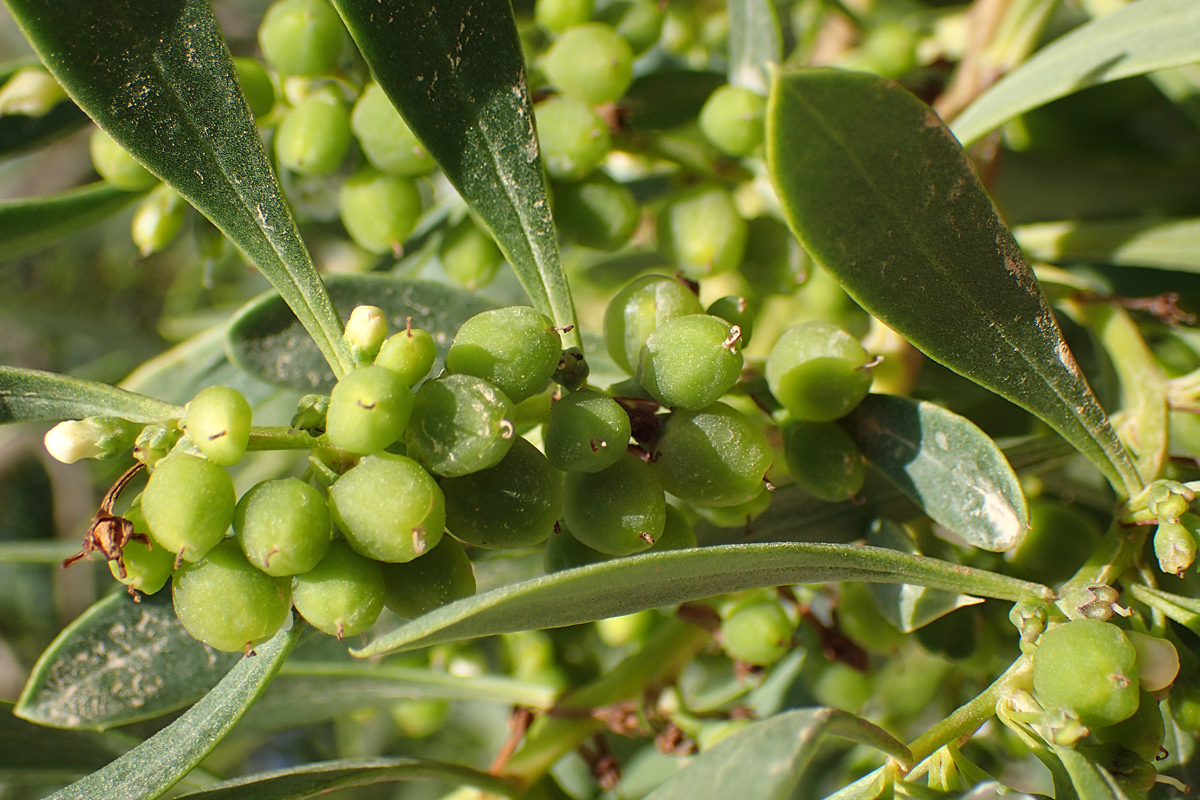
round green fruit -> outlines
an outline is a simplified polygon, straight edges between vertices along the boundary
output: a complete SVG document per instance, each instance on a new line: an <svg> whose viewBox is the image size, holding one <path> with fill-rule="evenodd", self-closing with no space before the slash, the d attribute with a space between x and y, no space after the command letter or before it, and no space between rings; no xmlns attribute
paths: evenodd
<svg viewBox="0 0 1200 800"><path fill-rule="evenodd" d="M432 336L425 330L411 327L411 317L408 327L385 341L374 361L374 365L389 369L399 374L408 386L415 386L429 374L435 362L437 353L436 346Z"/></svg>
<svg viewBox="0 0 1200 800"><path fill-rule="evenodd" d="M279 0L268 8L258 31L258 41L266 61L281 73L297 75L324 75L333 73L344 41L344 29L336 10L325 0Z"/></svg>
<svg viewBox="0 0 1200 800"><path fill-rule="evenodd" d="M439 257L444 271L453 281L468 289L473 290L487 286L494 280L503 261L503 255L491 236L475 223L470 216L466 216L447 231L439 248Z"/></svg>
<svg viewBox="0 0 1200 800"><path fill-rule="evenodd" d="M383 366L374 365L353 370L344 375L332 391L326 418L326 434L331 446L353 453L366 454L380 451L396 442L404 432L408 424L413 405L413 397L402 375Z"/></svg>
<svg viewBox="0 0 1200 800"><path fill-rule="evenodd" d="M422 199L417 185L410 179L382 173L372 169L365 169L350 177L339 190L338 205L341 220L349 236L361 247L375 254L401 253L403 243L414 231L422 211Z"/></svg>
<svg viewBox="0 0 1200 800"><path fill-rule="evenodd" d="M566 95L591 105L613 102L621 98L632 83L633 75L633 51L629 44L609 25L599 22L592 22L567 28L555 41L543 59L542 66L551 83Z"/></svg>
<svg viewBox="0 0 1200 800"><path fill-rule="evenodd" d="M515 428L511 420L512 403L504 393L489 382L471 375L450 374L423 384L414 397L412 415L404 439L409 454L438 476L456 477L489 468L499 463L515 440Z"/></svg>
<svg viewBox="0 0 1200 800"><path fill-rule="evenodd" d="M661 484L650 466L632 454L627 453L611 466L596 473L568 473L563 479L563 514L565 522L577 539L588 547L610 555L628 555L649 549L662 534L665 524L666 504Z"/></svg>
<svg viewBox="0 0 1200 800"><path fill-rule="evenodd" d="M207 458L220 466L230 466L240 461L246 450L249 441L252 418L252 410L246 398L238 391L229 387L217 385L204 388L186 405L181 427L188 437Z"/></svg>
<svg viewBox="0 0 1200 800"><path fill-rule="evenodd" d="M233 482L226 470L205 458L177 452L162 459L157 463L141 496L141 509L154 540L186 561L196 561L223 540L233 518L236 496Z"/></svg>
<svg viewBox="0 0 1200 800"><path fill-rule="evenodd" d="M333 519L352 548L366 557L385 562L407 562L427 552L441 540L445 526L445 507L443 495L435 480L418 464L410 458L382 453L366 457L343 475L329 489L329 500Z"/></svg>
<svg viewBox="0 0 1200 800"><path fill-rule="evenodd" d="M343 542L334 542L324 557L313 569L295 578L292 590L292 600L298 612L311 624L319 630L340 639L362 633L374 624L383 608L385 584L382 565L358 554Z"/></svg>
<svg viewBox="0 0 1200 800"><path fill-rule="evenodd" d="M796 420L827 422L844 417L859 404L869 391L873 375L868 365L871 358L858 340L837 326L821 321L810 321L787 329L772 348L766 363L766 376L770 392Z"/></svg>
<svg viewBox="0 0 1200 800"><path fill-rule="evenodd" d="M274 108L276 99L274 86L268 73L260 62L252 58L234 57L233 61L241 88L253 115L257 119L264 117Z"/></svg>
<svg viewBox="0 0 1200 800"><path fill-rule="evenodd" d="M656 446L652 467L666 492L694 505L714 507L735 506L756 498L764 487L764 477L772 462L773 452L760 426L737 410L722 403L715 403L699 411L675 411L661 430Z"/></svg>
<svg viewBox="0 0 1200 800"><path fill-rule="evenodd" d="M744 157L753 152L763 141L766 109L766 98L750 89L726 84L716 90L705 103L700 113L699 122L701 130L707 139L719 150L726 155L734 157Z"/></svg>
<svg viewBox="0 0 1200 800"><path fill-rule="evenodd" d="M107 182L126 191L143 191L158 184L158 179L129 154L102 129L97 128L92 134L90 140L90 152L93 165L97 173Z"/></svg>
<svg viewBox="0 0 1200 800"><path fill-rule="evenodd" d="M317 488L296 478L262 481L245 493L236 506L233 523L237 541L250 562L269 575L282 576L301 574L313 569L328 551L332 537L332 523L326 501Z"/></svg>
<svg viewBox="0 0 1200 800"><path fill-rule="evenodd" d="M556 222L560 232L566 239L582 246L605 251L615 251L627 244L636 230L641 219L641 210L636 198L630 190L607 175L597 172L581 181L556 183L552 194Z"/></svg>
<svg viewBox="0 0 1200 800"><path fill-rule="evenodd" d="M396 109L378 84L370 83L356 101L351 117L351 129L358 140L367 159L374 167L386 173L400 177L414 178L429 172L437 165L435 161Z"/></svg>
<svg viewBox="0 0 1200 800"><path fill-rule="evenodd" d="M866 475L866 462L857 444L843 428L834 422L817 422L795 421L784 426L784 449L789 471L797 486L818 499L831 503L849 500L856 496L861 489Z"/></svg>
<svg viewBox="0 0 1200 800"><path fill-rule="evenodd" d="M123 578L120 574L120 565L115 559L107 562L111 573L116 580L128 587L131 592L140 592L147 595L154 594L162 589L171 578L176 555L153 541L128 543L121 554L126 573ZM148 529L139 505L135 504L122 515L133 524L135 533L148 534Z"/></svg>
<svg viewBox="0 0 1200 800"><path fill-rule="evenodd" d="M189 206L178 193L165 184L159 184L138 204L131 222L131 238L143 258L164 250L176 239L183 227Z"/></svg>
<svg viewBox="0 0 1200 800"><path fill-rule="evenodd" d="M456 334L446 357L446 367L449 372L480 378L499 388L513 403L519 403L543 390L549 382L562 354L562 342L553 322L544 315L527 306L513 306L480 313L464 322Z"/></svg>
<svg viewBox="0 0 1200 800"><path fill-rule="evenodd" d="M589 547L577 539L565 526L561 526L562 530L549 538L543 551L543 567L546 574L585 566L610 560L612 556Z"/></svg>
<svg viewBox="0 0 1200 800"><path fill-rule="evenodd" d="M1091 732L1100 743L1117 743L1136 753L1148 761L1154 761L1159 757L1165 738L1165 723L1158 701L1152 693L1143 688L1139 695L1139 705L1137 711L1130 717L1114 725L1095 729Z"/></svg>
<svg viewBox="0 0 1200 800"><path fill-rule="evenodd" d="M1136 651L1122 630L1111 623L1080 618L1052 627L1039 637L1033 659L1033 695L1044 708L1061 708L1075 713L1083 724L1091 728L1112 725L1129 718L1138 709L1140 688L1137 675Z"/></svg>
<svg viewBox="0 0 1200 800"><path fill-rule="evenodd" d="M791 649L794 632L794 626L778 602L770 599L756 599L737 605L721 623L719 637L727 654L735 660L755 666L765 667L775 663Z"/></svg>
<svg viewBox="0 0 1200 800"><path fill-rule="evenodd" d="M591 19L594 8L594 0L537 0L534 4L534 17L538 24L547 30L554 33L560 33L573 26L582 24Z"/></svg>
<svg viewBox="0 0 1200 800"><path fill-rule="evenodd" d="M747 227L729 192L719 186L707 185L689 190L667 204L659 213L657 227L659 250L689 278L697 280L733 270L741 261L746 247Z"/></svg>
<svg viewBox="0 0 1200 800"><path fill-rule="evenodd" d="M385 583L385 605L398 616L412 619L456 600L474 595L476 591L476 582L470 560L462 544L451 536L443 536L438 545L419 558L405 563L383 564Z"/></svg>
<svg viewBox="0 0 1200 800"><path fill-rule="evenodd" d="M556 179L577 180L584 178L600 165L611 148L611 134L603 119L585 102L572 97L556 96L539 103L535 108L540 152L548 173Z"/></svg>
<svg viewBox="0 0 1200 800"><path fill-rule="evenodd" d="M648 275L634 280L614 296L607 307L604 322L604 333L606 348L616 364L631 375L639 361L642 348L653 331L669 319L685 315L703 313L703 308L695 291L680 280L658 275Z"/></svg>
<svg viewBox="0 0 1200 800"><path fill-rule="evenodd" d="M740 329L721 318L704 314L691 314L667 320L650 334L640 353L638 374L641 384L651 396L664 406L677 409L696 410L709 406L730 390L739 379L744 362Z"/></svg>
<svg viewBox="0 0 1200 800"><path fill-rule="evenodd" d="M337 170L349 148L351 135L349 115L342 103L323 95L316 95L303 100L291 109L280 122L275 133L275 150L280 165L298 174L312 176L327 175Z"/></svg>
<svg viewBox="0 0 1200 800"><path fill-rule="evenodd" d="M611 397L595 391L587 390L569 394L553 402L550 408L550 416L544 432L544 443L546 455L554 467L565 472L596 472L606 468L619 460L626 451L631 435L630 419L626 411Z"/></svg>

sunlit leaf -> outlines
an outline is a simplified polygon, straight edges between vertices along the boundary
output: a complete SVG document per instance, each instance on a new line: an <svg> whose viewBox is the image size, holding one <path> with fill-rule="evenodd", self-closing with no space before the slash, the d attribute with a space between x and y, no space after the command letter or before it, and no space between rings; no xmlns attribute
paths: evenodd
<svg viewBox="0 0 1200 800"><path fill-rule="evenodd" d="M1032 259L1057 264L1111 264L1119 266L1150 267L1200 273L1200 219L1099 219L1074 221L1046 222L1015 227L1013 233L1021 247Z"/></svg>
<svg viewBox="0 0 1200 800"><path fill-rule="evenodd" d="M118 417L135 422L151 422L180 417L183 409L178 406L101 383L45 372L14 367L0 366L0 423L73 419L94 416Z"/></svg>
<svg viewBox="0 0 1200 800"><path fill-rule="evenodd" d="M782 36L775 5L771 0L731 0L728 4L729 26L729 58L728 77L731 85L747 88L765 95L770 87L770 68L782 64L783 54Z"/></svg>

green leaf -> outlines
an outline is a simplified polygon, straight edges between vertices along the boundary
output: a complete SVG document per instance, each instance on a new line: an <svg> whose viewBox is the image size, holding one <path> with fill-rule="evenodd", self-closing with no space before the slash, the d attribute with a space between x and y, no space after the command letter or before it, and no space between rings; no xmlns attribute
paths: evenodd
<svg viewBox="0 0 1200 800"><path fill-rule="evenodd" d="M984 602L980 598L910 584L871 584L868 588L872 597L883 616L899 630L905 633L910 633L959 608ZM880 520L873 525L867 536L867 544L915 554L920 552L907 533L899 524L886 520Z"/></svg>
<svg viewBox="0 0 1200 800"><path fill-rule="evenodd" d="M228 329L228 353L237 367L265 381L310 392L317 390L330 391L334 377L321 361L318 353L277 294L268 293L250 302L235 315ZM464 290L433 282L382 275L342 275L329 277L328 287L335 306L345 312L360 304L372 304L384 310L392 331L404 330L408 316L413 317L413 326L424 329L432 335L438 348L438 359L433 372L439 371L454 335L465 320L481 312L495 307L491 301Z"/></svg>
<svg viewBox="0 0 1200 800"><path fill-rule="evenodd" d="M1039 585L930 558L867 546L789 543L728 545L629 556L516 583L449 604L387 633L353 654L364 657L439 643L530 629L562 627L757 587L849 580L916 584L969 594L1012 600L1035 596L1050 597L1049 589Z"/></svg>
<svg viewBox="0 0 1200 800"><path fill-rule="evenodd" d="M65 101L57 104L43 116L33 117L14 114L0 115L0 158L9 157L42 146L67 135L83 126L90 120L73 102ZM0 85L4 83L4 78L0 76Z"/></svg>
<svg viewBox="0 0 1200 800"><path fill-rule="evenodd" d="M715 72L682 70L664 70L651 72L637 77L621 102L623 108L627 110L630 129L639 133L670 130L696 120L705 102L714 91L727 82L725 76Z"/></svg>
<svg viewBox="0 0 1200 800"><path fill-rule="evenodd" d="M0 366L0 424L15 422L75 419L91 416L107 416L118 417L135 422L154 422L182 416L183 409L178 406L101 383L45 372L15 367Z"/></svg>
<svg viewBox="0 0 1200 800"><path fill-rule="evenodd" d="M79 551L79 545L64 541L26 540L11 541L0 542L0 564L35 564L58 565L64 560Z"/></svg>
<svg viewBox="0 0 1200 800"><path fill-rule="evenodd" d="M254 656L241 658L220 683L178 719L155 735L102 769L55 793L49 800L153 800L163 795L201 762L224 737L267 686L299 640L304 625L296 624L258 647Z"/></svg>
<svg viewBox="0 0 1200 800"><path fill-rule="evenodd" d="M69 0L5 0L15 19L47 67L77 104L122 146L205 215L237 245L282 294L338 376L353 365L352 359L341 339L343 329L298 232L240 87L232 60L208 0L180 0L168 4L152 0L93 0L83 5Z"/></svg>
<svg viewBox="0 0 1200 800"><path fill-rule="evenodd" d="M578 327L570 290L562 267L535 130L533 112L526 83L524 60L511 6L503 0L419 0L379 0L370 4L333 0L375 78L478 217L491 232L535 306L562 327L575 327L563 336L567 346L579 346Z"/></svg>
<svg viewBox="0 0 1200 800"><path fill-rule="evenodd" d="M1063 765L1077 795L1082 800L1129 800L1129 796L1121 787L1110 773L1073 747L1051 744L1051 748Z"/></svg>
<svg viewBox="0 0 1200 800"><path fill-rule="evenodd" d="M61 728L102 730L163 715L193 703L220 680L240 656L215 651L192 638L176 619L168 591L136 603L123 591L100 600L63 630L37 661L17 703L14 713L30 722Z"/></svg>
<svg viewBox="0 0 1200 800"><path fill-rule="evenodd" d="M0 203L0 260L11 260L59 243L66 236L110 217L143 196L145 192L127 192L104 182L99 182L51 196L10 201Z"/></svg>
<svg viewBox="0 0 1200 800"><path fill-rule="evenodd" d="M770 68L783 62L783 49L781 29L773 0L730 0L727 7L729 19L729 55L728 76L730 85L743 87L765 95L770 88Z"/></svg>
<svg viewBox="0 0 1200 800"><path fill-rule="evenodd" d="M1200 219L1182 219L1086 220L1036 223L1013 228L1013 234L1024 251L1033 260L1059 264L1109 264L1121 266L1163 268L1189 272L1200 272Z"/></svg>
<svg viewBox="0 0 1200 800"><path fill-rule="evenodd" d="M57 781L66 782L101 768L129 749L137 741L123 734L85 731L61 730L27 722L14 716L12 703L0 702L0 750L5 754L0 763L0 783L8 783L12 780L38 778L45 782Z"/></svg>
<svg viewBox="0 0 1200 800"><path fill-rule="evenodd" d="M956 142L930 108L897 85L864 73L821 69L778 74L768 106L767 161L788 221L807 251L836 277L859 304L935 360L1034 413L1084 453L1123 495L1132 496L1143 484L1071 354L1032 273Z"/></svg>
<svg viewBox="0 0 1200 800"><path fill-rule="evenodd" d="M962 143L968 145L1015 116L1057 99L1099 84L1200 61L1200 44L1194 34L1200 26L1200 6L1191 0L1141 0L1110 14L1087 23L1044 48L978 98L955 120L952 129Z"/></svg>
<svg viewBox="0 0 1200 800"><path fill-rule="evenodd" d="M1180 625L1200 636L1200 600L1184 597L1135 583L1129 583L1128 588L1134 597Z"/></svg>
<svg viewBox="0 0 1200 800"><path fill-rule="evenodd" d="M401 781L422 780L449 784L474 786L492 795L508 797L516 792L515 787L503 780L487 773L459 765L411 758L351 759L318 763L258 774L224 782L197 792L180 795L179 800L291 800L299 800L347 788Z"/></svg>
<svg viewBox="0 0 1200 800"><path fill-rule="evenodd" d="M997 552L1008 550L1021 543L1028 527L1028 510L1018 479L997 445L972 422L932 403L885 395L869 395L844 424L869 462L919 506L929 517L973 546Z"/></svg>
<svg viewBox="0 0 1200 800"><path fill-rule="evenodd" d="M808 709L790 711L750 725L692 759L685 768L649 795L646 800L694 800L698 798L745 796L760 800L787 800L803 778L804 771L828 736L838 736L869 745L886 753L907 766L911 765L911 756L907 747L880 728L847 712L829 708Z"/></svg>

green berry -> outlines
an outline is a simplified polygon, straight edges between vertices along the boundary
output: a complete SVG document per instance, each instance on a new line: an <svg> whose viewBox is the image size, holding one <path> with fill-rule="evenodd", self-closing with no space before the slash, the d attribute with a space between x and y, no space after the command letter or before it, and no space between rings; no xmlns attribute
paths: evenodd
<svg viewBox="0 0 1200 800"><path fill-rule="evenodd" d="M778 602L771 599L754 599L736 606L721 623L719 637L727 654L735 660L755 666L765 667L775 663L791 649L794 632L794 626Z"/></svg>
<svg viewBox="0 0 1200 800"><path fill-rule="evenodd" d="M873 374L867 365L871 359L861 343L847 332L827 322L811 321L787 329L770 351L766 364L766 376L771 393L798 420L826 422L841 418L857 407L869 390Z"/></svg>
<svg viewBox="0 0 1200 800"><path fill-rule="evenodd" d="M313 569L295 578L292 590L293 603L304 619L322 632L340 639L362 633L374 624L383 608L385 584L382 565L358 554L343 542L333 542L324 557Z"/></svg>
<svg viewBox="0 0 1200 800"><path fill-rule="evenodd" d="M399 374L407 385L415 386L429 374L436 359L436 345L431 335L425 330L411 327L411 317L405 330L392 336L383 343L375 360L374 365L390 369Z"/></svg>
<svg viewBox="0 0 1200 800"><path fill-rule="evenodd" d="M383 564L385 583L385 603L390 610L404 618L415 618L456 600L474 595L476 591L476 582L470 560L462 544L450 536L443 536L438 545L417 559L404 563Z"/></svg>
<svg viewBox="0 0 1200 800"><path fill-rule="evenodd" d="M740 329L742 348L748 346L752 335L755 318L755 310L753 306L745 297L734 295L729 295L718 299L709 306L705 313L725 320L732 325L736 325Z"/></svg>
<svg viewBox="0 0 1200 800"><path fill-rule="evenodd" d="M535 107L540 153L549 174L556 179L578 180L588 176L603 160L611 148L611 135L605 121L586 103L573 97L557 96L541 102Z"/></svg>
<svg viewBox="0 0 1200 800"><path fill-rule="evenodd" d="M697 538L692 524L678 508L668 504L666 508L665 521L663 531L651 549L655 552L661 552L669 550L693 548L697 546Z"/></svg>
<svg viewBox="0 0 1200 800"><path fill-rule="evenodd" d="M758 494L744 502L729 506L717 507L695 506L695 512L702 519L715 527L730 529L742 528L749 534L751 523L769 508L773 498L773 492L768 490L764 482Z"/></svg>
<svg viewBox="0 0 1200 800"><path fill-rule="evenodd" d="M282 73L297 75L326 75L334 72L344 39L344 29L338 14L326 0L278 0L268 8L258 31L258 40L266 62Z"/></svg>
<svg viewBox="0 0 1200 800"><path fill-rule="evenodd" d="M1158 701L1152 693L1144 688L1140 691L1138 709L1132 716L1111 726L1097 728L1091 732L1100 743L1117 743L1133 751L1148 761L1153 761L1160 755L1165 737L1165 725Z"/></svg>
<svg viewBox="0 0 1200 800"><path fill-rule="evenodd" d="M407 384L401 375L383 366L373 365L356 369L343 376L331 393L326 419L326 433L331 446L362 455L377 452L396 442L404 432L408 424L413 405L413 397Z"/></svg>
<svg viewBox="0 0 1200 800"><path fill-rule="evenodd" d="M178 193L164 183L153 189L140 203L135 211L131 224L131 238L143 258L164 250L173 242L182 230L189 206Z"/></svg>
<svg viewBox="0 0 1200 800"><path fill-rule="evenodd" d="M632 374L639 360L642 347L655 329L668 320L678 316L703 313L703 308L695 292L681 281L664 276L650 275L634 280L614 296L607 308L604 321L604 333L606 348L616 364L628 373Z"/></svg>
<svg viewBox="0 0 1200 800"><path fill-rule="evenodd" d="M609 25L598 21L570 27L559 36L544 57L542 66L551 83L567 95L591 105L614 102L622 97L633 81L633 51L629 44Z"/></svg>
<svg viewBox="0 0 1200 800"><path fill-rule="evenodd" d="M414 397L412 416L404 438L409 454L436 475L455 477L486 469L500 462L514 441L515 429L511 420L512 403L502 391L486 381L470 375L450 374L423 384Z"/></svg>
<svg viewBox="0 0 1200 800"><path fill-rule="evenodd" d="M742 261L737 267L740 273L757 295L792 295L807 279L808 260L804 252L785 224L776 218L764 215L750 219L747 223L746 245Z"/></svg>
<svg viewBox="0 0 1200 800"><path fill-rule="evenodd" d="M253 115L257 119L264 117L274 108L276 99L274 86L268 73L260 62L252 58L234 57L233 61L241 88Z"/></svg>
<svg viewBox="0 0 1200 800"><path fill-rule="evenodd" d="M126 545L122 554L126 574L121 578L119 562L110 559L107 563L114 578L134 592L140 592L147 595L155 594L165 586L172 576L175 555L159 544L152 542L131 542ZM121 515L133 524L135 533L148 534L148 528L139 505L135 503Z"/></svg>
<svg viewBox="0 0 1200 800"><path fill-rule="evenodd" d="M544 435L545 453L554 467L565 472L597 472L615 463L625 453L631 434L629 417L626 411L609 396L590 390L571 393L552 403Z"/></svg>
<svg viewBox="0 0 1200 800"><path fill-rule="evenodd" d="M741 374L743 360L740 329L721 318L703 314L693 314L673 318L663 323L650 334L640 354L638 375L642 386L663 406L694 411L711 405L734 386Z"/></svg>
<svg viewBox="0 0 1200 800"><path fill-rule="evenodd" d="M351 128L369 162L383 172L401 177L413 178L426 174L436 166L436 162L409 127L378 84L370 83L356 101L351 117Z"/></svg>
<svg viewBox="0 0 1200 800"><path fill-rule="evenodd" d="M230 466L240 461L246 450L249 441L252 417L252 410L246 398L236 390L225 386L217 385L204 388L187 404L181 426L188 437L207 458L220 466Z"/></svg>
<svg viewBox="0 0 1200 800"><path fill-rule="evenodd" d="M697 280L732 270L741 262L746 245L747 227L728 191L718 186L696 186L670 202L659 212L657 228L659 247L664 256L689 277Z"/></svg>
<svg viewBox="0 0 1200 800"><path fill-rule="evenodd" d="M759 94L746 88L727 84L716 90L705 103L700 113L699 124L704 136L719 150L726 155L738 158L748 156L763 142L766 110L766 98Z"/></svg>
<svg viewBox="0 0 1200 800"><path fill-rule="evenodd" d="M1061 708L1075 713L1087 727L1101 727L1115 724L1132 716L1139 706L1139 691L1135 649L1121 629L1109 622L1078 618L1048 629L1038 639L1033 658L1033 695L1045 709Z"/></svg>
<svg viewBox="0 0 1200 800"><path fill-rule="evenodd" d="M98 174L107 182L125 191L140 191L148 189L158 184L158 179L129 154L102 129L97 128L92 134L90 140L90 152L93 166Z"/></svg>
<svg viewBox="0 0 1200 800"><path fill-rule="evenodd" d="M493 467L459 477L440 479L439 484L445 497L447 530L457 538L469 544L485 549L531 547L543 543L551 534L562 510L561 480L556 470L539 450L523 438L517 437L503 459Z"/></svg>
<svg viewBox="0 0 1200 800"><path fill-rule="evenodd" d="M453 281L470 290L482 288L490 284L496 276L503 261L503 255L491 236L476 224L470 216L466 216L447 231L439 248L439 257L444 271Z"/></svg>
<svg viewBox="0 0 1200 800"><path fill-rule="evenodd" d="M661 484L650 466L627 452L612 466L595 473L568 473L563 480L563 515L568 527L580 542L598 551L612 555L630 555L650 548L661 535L665 524L666 505Z"/></svg>
<svg viewBox="0 0 1200 800"><path fill-rule="evenodd" d="M842 427L832 422L793 421L784 427L784 449L790 474L801 489L820 500L833 503L849 500L856 496L862 487L866 473L866 462L856 443Z"/></svg>
<svg viewBox="0 0 1200 800"><path fill-rule="evenodd" d="M676 497L699 506L721 507L738 505L757 497L762 490L765 473L772 463L772 449L760 427L744 414L723 403L715 403L699 411L675 411L659 433L652 466L664 489Z"/></svg>
<svg viewBox="0 0 1200 800"><path fill-rule="evenodd" d="M630 190L603 173L597 172L581 181L559 183L554 186L553 197L555 220L563 237L582 246L605 251L615 251L627 244L636 230L641 219L641 210L636 198Z"/></svg>
<svg viewBox="0 0 1200 800"><path fill-rule="evenodd" d="M165 457L157 463L141 496L141 508L150 531L157 542L186 561L196 561L223 540L233 518L236 496L232 480L224 468L204 458L177 452Z"/></svg>
<svg viewBox="0 0 1200 800"><path fill-rule="evenodd" d="M422 211L421 195L417 185L410 179L381 173L373 169L364 169L349 178L338 191L338 206L341 220L351 238L361 247L376 254L401 253L402 244L414 231Z"/></svg>
<svg viewBox="0 0 1200 800"><path fill-rule="evenodd" d="M597 19L613 26L618 34L628 42L635 55L641 55L651 48L660 38L663 27L664 13L657 0L615 0L606 5L597 15Z"/></svg>
<svg viewBox="0 0 1200 800"><path fill-rule="evenodd" d="M496 386L514 403L519 403L543 390L549 382L562 354L561 338L548 317L527 306L514 306L482 312L465 321L457 332L446 357L446 369L452 373L476 376Z"/></svg>
<svg viewBox="0 0 1200 800"><path fill-rule="evenodd" d="M315 95L296 104L280 121L275 134L275 150L280 166L302 175L327 175L337 170L349 148L351 136L349 115L342 103L325 95Z"/></svg>
<svg viewBox="0 0 1200 800"><path fill-rule="evenodd" d="M580 541L564 526L560 526L562 530L549 538L544 549L543 558L543 567L546 574L585 566L610 560L612 556L589 547Z"/></svg>
<svg viewBox="0 0 1200 800"><path fill-rule="evenodd" d="M218 650L233 652L244 651L272 637L286 622L291 607L290 579L269 576L250 565L234 541L228 540L213 548L206 557L194 563L183 565L175 574L172 593L176 616L193 637Z"/></svg>
<svg viewBox="0 0 1200 800"><path fill-rule="evenodd" d="M538 24L547 30L554 33L561 33L570 27L582 24L591 19L594 8L594 0L537 0L534 4L534 17Z"/></svg>
<svg viewBox="0 0 1200 800"><path fill-rule="evenodd" d="M262 481L245 493L236 506L233 522L237 540L249 561L262 571L273 576L285 576L305 573L314 568L328 551L332 534L331 517L325 500L318 489L296 478Z"/></svg>
<svg viewBox="0 0 1200 800"><path fill-rule="evenodd" d="M352 548L366 557L385 562L407 562L427 552L441 540L445 526L445 508L443 495L435 480L411 458L382 453L366 457L343 475L329 489L329 500L333 519Z"/></svg>

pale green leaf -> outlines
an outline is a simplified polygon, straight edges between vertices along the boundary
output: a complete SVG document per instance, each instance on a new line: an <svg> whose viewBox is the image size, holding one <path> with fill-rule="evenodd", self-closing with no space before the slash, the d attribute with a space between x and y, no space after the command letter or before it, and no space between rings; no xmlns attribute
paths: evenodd
<svg viewBox="0 0 1200 800"><path fill-rule="evenodd" d="M27 421L47 421L98 416L118 417L135 422L152 422L181 417L183 409L173 404L101 383L35 370L0 366L0 424Z"/></svg>
<svg viewBox="0 0 1200 800"><path fill-rule="evenodd" d="M62 242L63 237L108 218L143 196L145 192L128 192L103 182L99 182L50 196L0 202L0 260L11 260ZM0 115L0 121L10 119Z"/></svg>
<svg viewBox="0 0 1200 800"><path fill-rule="evenodd" d="M770 69L782 63L783 44L779 21L773 0L730 0L727 7L729 19L729 61L727 73L731 85L743 87L764 95L768 92L770 85Z"/></svg>
<svg viewBox="0 0 1200 800"><path fill-rule="evenodd" d="M1118 266L1149 267L1200 273L1200 219L1152 219L1103 219L1036 223L1015 227L1013 233L1023 250L1033 260L1059 264L1110 264Z"/></svg>

